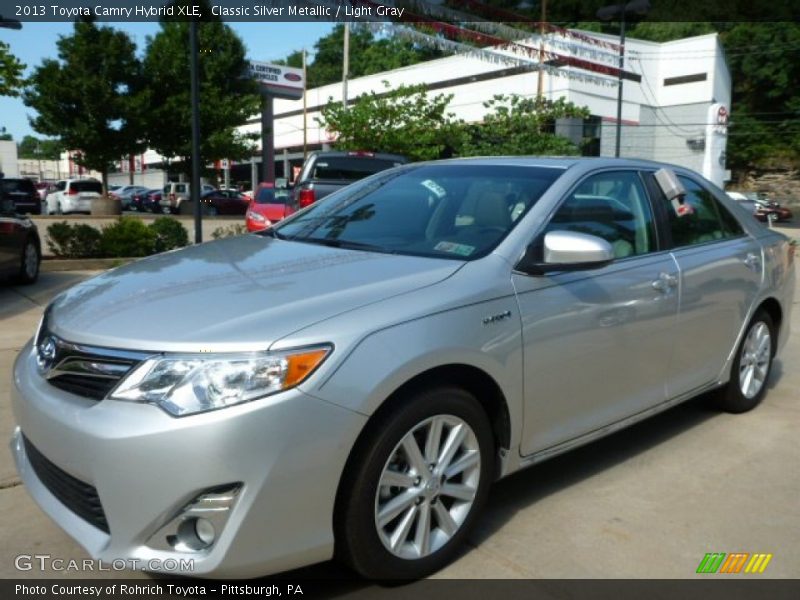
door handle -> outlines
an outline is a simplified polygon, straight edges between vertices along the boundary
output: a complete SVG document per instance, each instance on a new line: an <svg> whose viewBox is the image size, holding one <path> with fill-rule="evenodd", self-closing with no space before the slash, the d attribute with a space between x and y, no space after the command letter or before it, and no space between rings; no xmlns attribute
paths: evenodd
<svg viewBox="0 0 800 600"><path fill-rule="evenodd" d="M743 261L746 266L751 269L756 270L760 267L760 257L753 253L748 253L746 257Z"/></svg>
<svg viewBox="0 0 800 600"><path fill-rule="evenodd" d="M651 284L653 289L665 293L671 289L676 287L678 283L678 279L677 276L669 274L665 272L661 272L657 278Z"/></svg>

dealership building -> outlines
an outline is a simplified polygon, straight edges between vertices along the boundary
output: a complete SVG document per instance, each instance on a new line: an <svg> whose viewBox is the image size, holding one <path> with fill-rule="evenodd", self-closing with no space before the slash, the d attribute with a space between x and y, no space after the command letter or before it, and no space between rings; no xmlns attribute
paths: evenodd
<svg viewBox="0 0 800 600"><path fill-rule="evenodd" d="M541 47L537 41L512 43L510 47L475 49L407 67L347 81L347 96L351 101L360 94L386 92L385 81L394 86L424 84L431 94L453 94L448 111L467 122L479 122L487 110L483 104L499 93L535 97L540 91L548 100L561 98L588 109L591 116L583 120L568 119L556 123L556 132L580 143L586 155L615 156L618 100L618 37L570 31L562 35L550 33ZM724 163L731 94L731 78L717 33L661 43L627 39L621 117L620 155L679 164L695 170L721 187L730 176ZM329 148L336 139L316 122L322 108L330 101L341 101L345 89L341 82L306 91L305 100L274 100L274 140L277 177L289 177L303 161L304 151ZM153 151L122 164L123 171L134 170L134 179L154 183L160 175L161 158ZM231 181L253 184L260 178L260 153L248 162L231 165ZM240 130L261 135L261 116L254 116ZM537 70L538 57L544 57L545 70ZM118 173L113 179L129 180L128 173Z"/></svg>

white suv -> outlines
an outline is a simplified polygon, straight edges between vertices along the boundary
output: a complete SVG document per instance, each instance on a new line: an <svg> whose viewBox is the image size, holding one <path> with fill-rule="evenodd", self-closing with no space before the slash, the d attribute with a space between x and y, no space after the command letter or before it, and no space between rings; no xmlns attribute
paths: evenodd
<svg viewBox="0 0 800 600"><path fill-rule="evenodd" d="M159 203L163 212L174 214L178 214L182 203L191 201L190 183L170 182L164 185L162 192L162 197ZM207 184L202 184L200 194L202 195L216 189L214 186Z"/></svg>
<svg viewBox="0 0 800 600"><path fill-rule="evenodd" d="M102 184L99 180L86 178L84 179L71 179L58 181L54 190L48 193L45 200L46 208L46 214L63 214L79 212L90 214L93 200L102 196Z"/></svg>

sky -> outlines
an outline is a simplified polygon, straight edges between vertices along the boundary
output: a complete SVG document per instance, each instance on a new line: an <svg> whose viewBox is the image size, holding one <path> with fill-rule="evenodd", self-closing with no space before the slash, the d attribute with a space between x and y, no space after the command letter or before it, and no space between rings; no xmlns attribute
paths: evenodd
<svg viewBox="0 0 800 600"><path fill-rule="evenodd" d="M310 53L316 40L332 31L334 22L292 22L276 23L254 22L233 22L229 24L243 40L247 48L249 59L267 62L283 58L293 51L305 47ZM56 42L60 36L72 34L72 24L64 22L49 22L37 23L27 22L20 31L0 28L0 40L9 44L12 53L27 65L26 75L45 58L57 58ZM26 135L42 136L33 131L27 117L34 112L24 105L20 98L0 97L0 128L5 127L8 133L12 134L15 141L19 141ZM130 34L140 52L144 48L146 36L156 34L159 29L158 23L127 22L108 24Z"/></svg>

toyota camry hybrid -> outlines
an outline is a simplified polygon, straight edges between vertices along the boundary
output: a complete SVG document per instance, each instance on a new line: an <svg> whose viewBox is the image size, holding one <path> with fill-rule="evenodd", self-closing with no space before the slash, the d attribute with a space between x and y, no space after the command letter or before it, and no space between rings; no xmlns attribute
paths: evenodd
<svg viewBox="0 0 800 600"><path fill-rule="evenodd" d="M483 158L405 165L373 175L335 193L266 230L150 257L89 279L56 297L46 310L36 335L21 351L14 366L12 401L17 424L11 447L23 482L40 507L96 558L141 560L194 559L194 575L229 578L265 575L337 557L368 578L418 578L435 571L451 560L478 517L493 481L632 424L706 391L722 410L738 413L753 409L764 397L773 359L787 339L795 273L794 248L788 238L759 224L719 189L687 169L643 161L605 159Z"/></svg>

